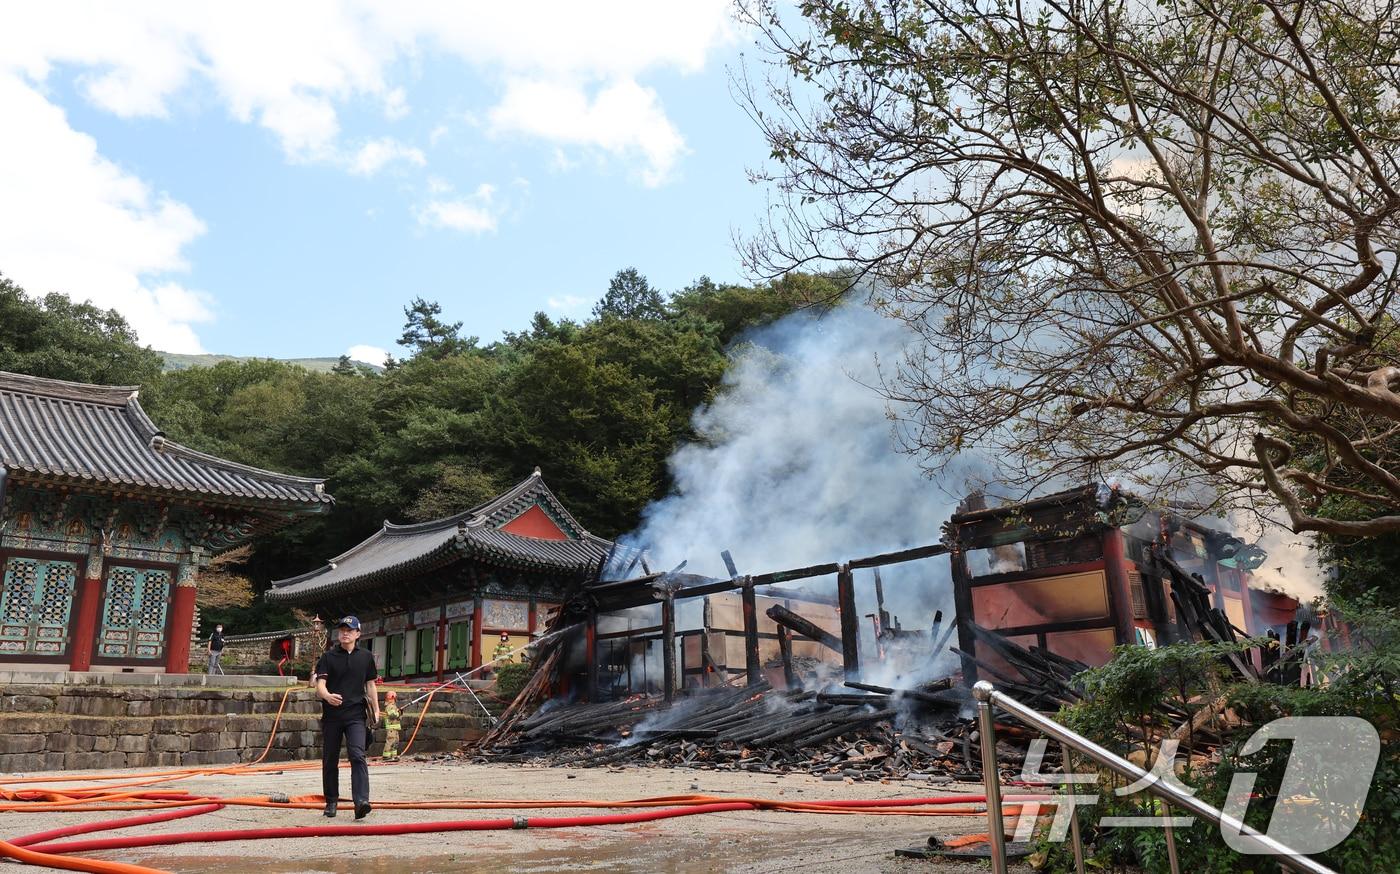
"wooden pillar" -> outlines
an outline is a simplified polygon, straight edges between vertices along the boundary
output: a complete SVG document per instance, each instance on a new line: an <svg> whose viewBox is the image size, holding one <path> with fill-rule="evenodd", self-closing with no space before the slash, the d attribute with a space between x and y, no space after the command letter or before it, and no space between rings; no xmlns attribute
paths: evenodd
<svg viewBox="0 0 1400 874"><path fill-rule="evenodd" d="M662 634L663 680L664 700L669 703L673 701L676 683L675 612L674 597L668 592L662 602Z"/></svg>
<svg viewBox="0 0 1400 874"><path fill-rule="evenodd" d="M843 663L846 680L858 680L860 675L859 656L859 618L856 611L853 574L848 564L842 563L838 572L837 579L838 601L840 612Z"/></svg>
<svg viewBox="0 0 1400 874"><path fill-rule="evenodd" d="M586 700L591 703L599 701L598 690L599 673L597 643L597 611L591 611L588 618L585 633L586 687L585 685Z"/></svg>
<svg viewBox="0 0 1400 874"><path fill-rule="evenodd" d="M762 680L761 666L759 656L759 642L758 637L755 593L752 578L745 576L741 591L745 644L745 656L747 683L750 686L758 685Z"/></svg>
<svg viewBox="0 0 1400 874"><path fill-rule="evenodd" d="M792 659L791 632L785 627L778 624L778 640L784 672L785 684L788 689L794 689L798 686Z"/></svg>
<svg viewBox="0 0 1400 874"><path fill-rule="evenodd" d="M978 679L976 664L968 657L975 654L976 641L972 626L975 621L971 591L970 575L967 567L966 552L959 544L950 555L950 563L956 615L952 618L956 625L958 637L958 646L965 683L969 686Z"/></svg>
<svg viewBox="0 0 1400 874"><path fill-rule="evenodd" d="M1102 537L1103 562L1107 583L1109 606L1114 618L1115 634L1118 644L1133 644L1136 639L1130 583L1127 574L1124 542L1121 530L1114 528L1104 530Z"/></svg>
<svg viewBox="0 0 1400 874"><path fill-rule="evenodd" d="M83 577L78 583L70 626L71 630L69 655L71 671L86 671L90 670L101 610L103 560L99 552L89 558ZM189 628L187 624L186 630L187 640ZM188 642L185 653L188 658Z"/></svg>
<svg viewBox="0 0 1400 874"><path fill-rule="evenodd" d="M483 662L481 650L482 646L481 641L483 617L483 598L479 595L475 597L472 618L470 641L470 668L479 669Z"/></svg>
<svg viewBox="0 0 1400 874"><path fill-rule="evenodd" d="M447 625L445 614L445 609L441 609L440 616L437 626L436 643L436 656L437 682L443 683L445 676L448 642Z"/></svg>
<svg viewBox="0 0 1400 874"><path fill-rule="evenodd" d="M196 586L191 578L189 581L181 580L175 587L171 608L170 635L167 641L167 654L165 669L167 673L189 673L190 645L195 604Z"/></svg>

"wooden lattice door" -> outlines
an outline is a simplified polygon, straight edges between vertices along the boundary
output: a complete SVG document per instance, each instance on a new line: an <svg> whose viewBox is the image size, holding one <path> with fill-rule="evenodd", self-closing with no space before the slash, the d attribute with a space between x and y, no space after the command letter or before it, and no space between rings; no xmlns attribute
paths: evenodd
<svg viewBox="0 0 1400 874"><path fill-rule="evenodd" d="M11 655L61 656L67 651L68 625L78 577L78 564L71 561L12 556L4 564L3 594L0 598L0 654Z"/></svg>
<svg viewBox="0 0 1400 874"><path fill-rule="evenodd" d="M168 610L173 579L171 572L165 569L118 566L108 566L98 654L104 658L133 659L160 659L164 654Z"/></svg>

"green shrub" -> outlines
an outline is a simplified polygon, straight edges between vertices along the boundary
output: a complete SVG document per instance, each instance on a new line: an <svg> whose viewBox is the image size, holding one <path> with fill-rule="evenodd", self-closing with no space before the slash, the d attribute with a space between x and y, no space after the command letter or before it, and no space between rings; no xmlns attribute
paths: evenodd
<svg viewBox="0 0 1400 874"><path fill-rule="evenodd" d="M511 701L517 696L528 680L531 670L531 666L527 664L504 663L495 668L496 684L496 694L501 698L507 701Z"/></svg>
<svg viewBox="0 0 1400 874"><path fill-rule="evenodd" d="M1400 680L1400 608L1382 607L1373 597L1352 602L1340 608L1353 628L1354 649L1320 656L1320 672L1330 678L1326 686L1309 689L1269 684L1228 683L1222 657L1245 644L1176 644L1155 650L1121 646L1107 665L1081 674L1087 693L1083 701L1061 712L1060 721L1124 757L1143 748L1142 734L1161 736L1185 717L1163 718L1163 703L1189 714L1224 695L1245 724L1226 738L1217 765L1197 771L1188 769L1180 778L1201 800L1220 809L1234 773L1244 770L1259 775L1245 821L1256 828L1266 829L1292 746L1274 742L1244 760L1237 755L1241 745L1258 727L1283 716L1360 716L1373 724L1381 738L1381 752L1360 823L1342 843L1316 859L1338 871L1400 871ZM1162 815L1162 807L1144 794L1123 798L1112 792L1115 781L1101 785L1099 805L1078 812L1087 853L1102 870L1135 865L1152 874L1169 871L1164 832L1159 829L1100 829L1097 820L1105 815ZM1273 874L1279 866L1268 857L1240 855L1225 845L1217 826L1203 822L1174 832L1181 868L1199 874ZM1072 855L1068 844L1041 843L1047 872L1073 871ZM1180 748L1184 754L1194 739L1189 737Z"/></svg>

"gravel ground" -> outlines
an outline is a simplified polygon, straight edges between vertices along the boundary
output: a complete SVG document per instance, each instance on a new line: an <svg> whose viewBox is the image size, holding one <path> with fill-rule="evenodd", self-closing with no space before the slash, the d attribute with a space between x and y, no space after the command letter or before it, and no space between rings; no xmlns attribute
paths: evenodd
<svg viewBox="0 0 1400 874"><path fill-rule="evenodd" d="M740 810L626 825L378 836L374 835L193 844L87 853L90 857L129 862L176 872L292 874L296 872L554 872L567 871L654 872L927 872L987 872L986 862L912 860L894 857L895 849L924 845L930 834L947 836L986 831L984 817L853 816ZM577 769L439 762L404 762L370 769L373 801L626 799L684 794L802 800L918 797L956 793L980 794L980 786L897 782L887 784L828 782L806 775L777 775L673 769ZM347 808L332 822L317 811L231 806L213 813L131 829L136 835L244 828L357 824ZM226 797L319 794L319 769L290 767L282 771L192 777L170 786L190 792ZM610 810L513 809L498 811L379 809L362 822L380 824L505 817L606 814ZM10 837L111 817L102 813L4 813L0 834ZM342 790L348 790L348 773L342 773Z"/></svg>

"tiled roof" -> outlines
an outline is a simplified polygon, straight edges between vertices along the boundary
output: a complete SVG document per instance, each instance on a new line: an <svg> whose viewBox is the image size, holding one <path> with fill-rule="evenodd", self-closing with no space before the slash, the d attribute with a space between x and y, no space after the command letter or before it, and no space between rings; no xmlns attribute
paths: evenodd
<svg viewBox="0 0 1400 874"><path fill-rule="evenodd" d="M396 525L386 521L380 531L317 570L296 577L274 581L265 596L270 603L305 604L392 584L448 565L464 558L475 558L487 564L530 571L576 574L592 573L602 562L612 545L610 541L591 535L572 517L544 483L538 471L507 492L460 514L415 525ZM537 504L559 523L571 539L553 540L517 535L500 528Z"/></svg>
<svg viewBox="0 0 1400 874"><path fill-rule="evenodd" d="M11 473L82 484L102 484L191 496L204 500L244 503L250 501L297 505L316 510L334 501L323 489L323 480L291 476L246 466L192 450L166 439L138 404L136 387L97 386L0 372L0 464Z"/></svg>

